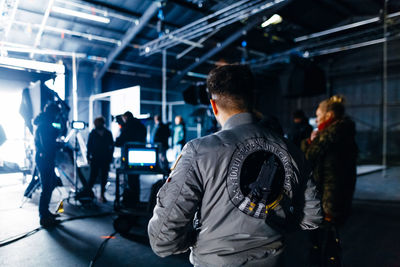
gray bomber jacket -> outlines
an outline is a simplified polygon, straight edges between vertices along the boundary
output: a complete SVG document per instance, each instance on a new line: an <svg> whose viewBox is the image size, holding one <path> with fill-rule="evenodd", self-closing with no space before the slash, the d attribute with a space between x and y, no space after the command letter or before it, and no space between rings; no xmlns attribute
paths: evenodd
<svg viewBox="0 0 400 267"><path fill-rule="evenodd" d="M317 228L322 219L319 199L302 155L298 150L293 152L284 141L258 124L250 113L240 113L229 118L221 131L205 137L193 140L186 144L167 181L160 190L157 197L157 204L148 226L148 232L152 249L157 255L164 257L173 254L179 254L191 249L190 259L192 264L200 266L239 266L253 261L259 263L278 250L282 249L282 239L281 230L287 230L288 226L306 229L313 229ZM263 140L264 147L269 147L282 156L284 166L290 166L291 171L285 172L284 193L284 198L266 220L252 217L242 212L234 202L228 180L234 156L241 151L245 151L245 146L248 140ZM199 227L194 231L193 224L195 217Z"/></svg>

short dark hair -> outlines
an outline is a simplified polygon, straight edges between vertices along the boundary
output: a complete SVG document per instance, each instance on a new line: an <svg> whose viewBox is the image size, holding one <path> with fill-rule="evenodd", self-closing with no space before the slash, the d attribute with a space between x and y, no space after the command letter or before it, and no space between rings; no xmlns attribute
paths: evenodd
<svg viewBox="0 0 400 267"><path fill-rule="evenodd" d="M129 111L127 111L122 115L125 116L126 116L128 120L132 120L134 118L133 114Z"/></svg>
<svg viewBox="0 0 400 267"><path fill-rule="evenodd" d="M254 78L250 68L246 65L232 64L234 65L226 65L215 68L209 73L207 81L207 87L210 97L218 96L218 99L215 99L218 105L224 108L242 110L252 110L253 104Z"/></svg>
<svg viewBox="0 0 400 267"><path fill-rule="evenodd" d="M104 126L105 122L105 118L101 116L99 117L98 117L94 120L94 124L96 128Z"/></svg>

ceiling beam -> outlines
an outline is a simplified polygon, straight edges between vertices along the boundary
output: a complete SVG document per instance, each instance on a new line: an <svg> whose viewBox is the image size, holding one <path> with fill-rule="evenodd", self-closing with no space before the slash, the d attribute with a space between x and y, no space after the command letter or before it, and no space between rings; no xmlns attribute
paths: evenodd
<svg viewBox="0 0 400 267"><path fill-rule="evenodd" d="M259 17L255 19L251 20L244 26L231 35L221 43L218 44L213 48L206 53L200 58L195 62L182 71L178 73L175 77L172 78L170 82L169 81L170 86L174 86L177 85L180 80L190 71L191 71L203 63L210 58L218 53L237 40L246 32L255 26L261 21Z"/></svg>
<svg viewBox="0 0 400 267"><path fill-rule="evenodd" d="M124 8L107 3L101 1L95 0L81 0L81 2L85 2L96 6L105 8L110 10L116 12L120 13L124 15L131 16L138 18L142 15L141 14ZM170 27L174 28L178 28L179 26L170 22L164 21L164 25ZM155 22L156 24L157 20L156 19L152 19L151 22ZM148 24L148 26L152 26L150 27L156 26L152 24Z"/></svg>
<svg viewBox="0 0 400 267"><path fill-rule="evenodd" d="M118 46L108 55L106 63L104 65L98 73L96 77L96 82L100 81L114 60L124 49L132 40L144 27L150 20L158 10L160 6L160 1L154 1L146 10L141 17L138 24L134 24L128 29L126 33L122 39L121 44Z"/></svg>
<svg viewBox="0 0 400 267"><path fill-rule="evenodd" d="M40 45L41 37L45 28L45 26L47 22L48 18L50 14L50 12L54 2L54 0L49 0L49 2L43 17L41 24L39 28L39 30L35 39L34 47L36 48L36 47Z"/></svg>
<svg viewBox="0 0 400 267"><path fill-rule="evenodd" d="M85 28L89 27L94 29L96 30L100 30L103 32L116 33L122 35L125 33L122 30L118 29L113 29L111 28L98 26L92 23L88 23L88 22L81 20L83 21L79 21L79 25L85 26ZM21 15L31 15L43 16L43 13L36 11L24 8L25 7L20 7L19 6L18 11ZM52 13L50 17L49 18L50 21L51 19L65 22L70 23L72 24L77 22L72 21L70 17L68 17L55 14L57 13Z"/></svg>

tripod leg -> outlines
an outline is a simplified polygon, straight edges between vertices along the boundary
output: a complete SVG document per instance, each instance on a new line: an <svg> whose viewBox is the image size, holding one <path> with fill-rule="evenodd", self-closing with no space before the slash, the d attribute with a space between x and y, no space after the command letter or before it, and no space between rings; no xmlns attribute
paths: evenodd
<svg viewBox="0 0 400 267"><path fill-rule="evenodd" d="M33 193L37 188L40 183L39 174L36 166L35 164L32 174L32 179L25 191L24 193L24 197L29 198L31 198Z"/></svg>
<svg viewBox="0 0 400 267"><path fill-rule="evenodd" d="M41 183L39 177L37 177L39 178L34 181L36 181L32 186L27 195L24 194L21 205L20 204L20 208L22 208L22 206L26 203L29 198L31 198L34 191L41 186ZM29 186L31 186L32 182L31 182L26 191L28 190ZM34 179L34 178L35 177L31 178Z"/></svg>

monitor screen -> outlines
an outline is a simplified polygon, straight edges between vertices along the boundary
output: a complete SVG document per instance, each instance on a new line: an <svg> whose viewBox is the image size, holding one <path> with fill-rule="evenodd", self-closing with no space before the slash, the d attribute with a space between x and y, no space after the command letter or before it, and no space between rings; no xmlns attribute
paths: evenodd
<svg viewBox="0 0 400 267"><path fill-rule="evenodd" d="M157 153L156 149L154 148L129 148L128 151L128 159L127 161L129 166L152 166L156 165Z"/></svg>

